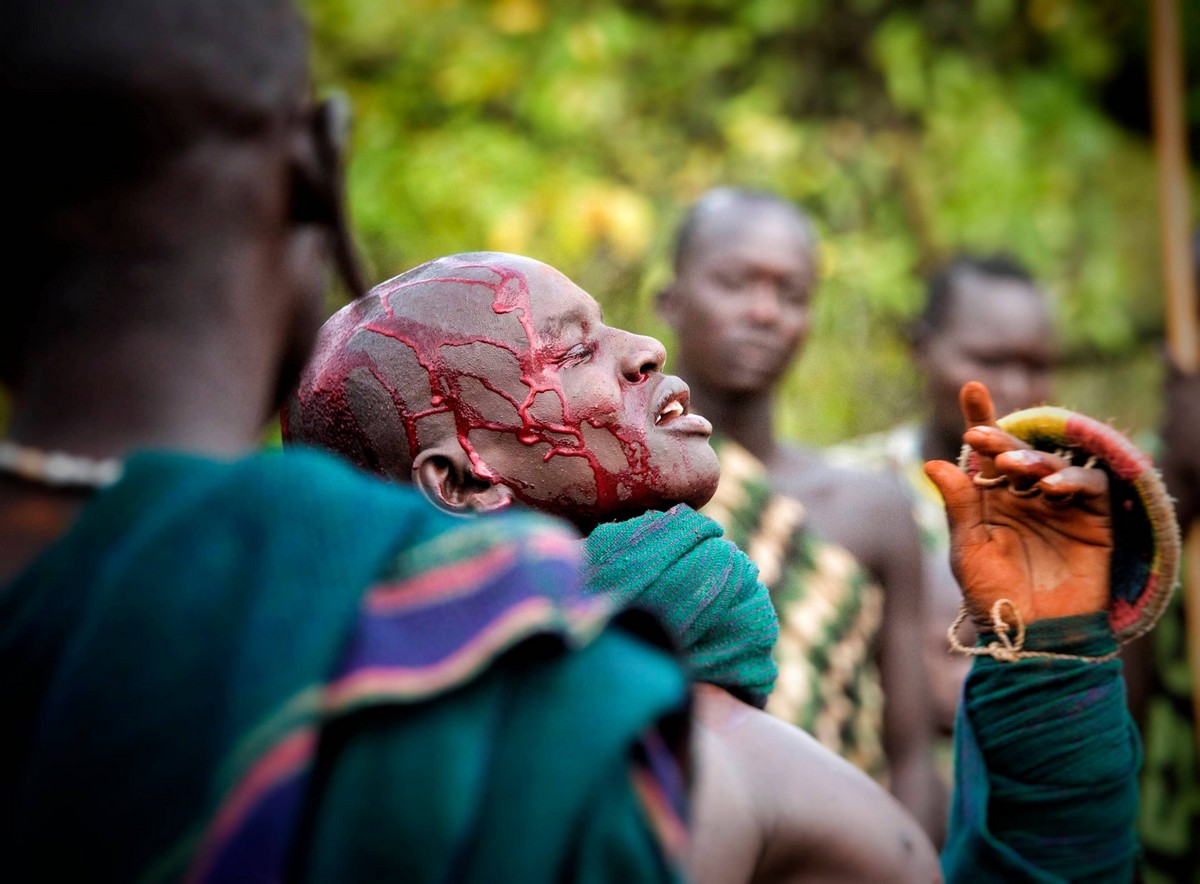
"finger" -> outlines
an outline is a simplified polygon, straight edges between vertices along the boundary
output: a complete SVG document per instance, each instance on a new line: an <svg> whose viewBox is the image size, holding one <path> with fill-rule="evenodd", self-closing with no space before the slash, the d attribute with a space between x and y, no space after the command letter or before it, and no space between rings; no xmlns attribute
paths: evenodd
<svg viewBox="0 0 1200 884"><path fill-rule="evenodd" d="M976 427L995 427L995 410L989 393L985 385L975 380L962 385L959 396L960 408L968 431ZM990 456L980 453L979 462L980 475L986 478L990 478L996 475Z"/></svg>
<svg viewBox="0 0 1200 884"><path fill-rule="evenodd" d="M982 527L982 510L981 495L971 478L955 465L946 461L929 461L924 464L924 471L938 489L944 499L950 530L952 535L957 531L968 531Z"/></svg>
<svg viewBox="0 0 1200 884"><path fill-rule="evenodd" d="M959 397L960 406L967 428L983 425L996 427L995 417L995 410L989 392L983 383L976 381L971 381L962 386Z"/></svg>
<svg viewBox="0 0 1200 884"><path fill-rule="evenodd" d="M1109 504L1108 499L1108 475L1104 470L1098 469L1070 466L1042 478L1036 485L1048 502L1059 505L1075 502L1079 503L1096 512L1107 512Z"/></svg>
<svg viewBox="0 0 1200 884"><path fill-rule="evenodd" d="M995 457L1004 453L1019 450L1032 450L1032 446L1023 440L996 427L981 425L968 429L963 436L964 441L982 456Z"/></svg>
<svg viewBox="0 0 1200 884"><path fill-rule="evenodd" d="M1008 483L1011 488L1018 491L1026 491L1039 483L1040 480L1071 465L1069 461L1061 457L1045 452L1028 449L1019 449L996 452L994 459L995 469L1009 479Z"/></svg>

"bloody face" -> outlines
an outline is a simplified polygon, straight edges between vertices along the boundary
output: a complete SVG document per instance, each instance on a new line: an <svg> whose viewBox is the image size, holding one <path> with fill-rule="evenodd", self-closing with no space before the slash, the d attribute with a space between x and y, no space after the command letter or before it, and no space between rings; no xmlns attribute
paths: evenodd
<svg viewBox="0 0 1200 884"><path fill-rule="evenodd" d="M958 392L966 381L982 381L989 389L999 415L1045 402L1050 393L1052 371L1056 360L1055 336L1048 306L1042 293L1024 281L967 273L957 282L944 326L930 333L919 354L936 422L954 432L961 432Z"/></svg>
<svg viewBox="0 0 1200 884"><path fill-rule="evenodd" d="M345 446L371 448L383 471L396 475L393 460L410 462L417 452L449 437L457 441L479 479L508 486L517 498L537 509L567 518L586 531L599 522L630 517L683 502L700 507L713 493L718 475L715 454L707 443L712 428L703 417L689 413L687 385L661 371L666 354L658 341L604 325L597 302L556 270L535 261L506 254L443 260L379 286L330 322L320 344L314 370L301 385L300 406L304 410L306 391L340 389L360 438L352 441L342 425Z"/></svg>
<svg viewBox="0 0 1200 884"><path fill-rule="evenodd" d="M734 394L766 392L780 381L810 329L810 302L816 282L816 258L811 237L795 216L780 207L770 207L748 215L710 219L692 247L673 287L667 317L678 337L679 357L684 374L706 389Z"/></svg>

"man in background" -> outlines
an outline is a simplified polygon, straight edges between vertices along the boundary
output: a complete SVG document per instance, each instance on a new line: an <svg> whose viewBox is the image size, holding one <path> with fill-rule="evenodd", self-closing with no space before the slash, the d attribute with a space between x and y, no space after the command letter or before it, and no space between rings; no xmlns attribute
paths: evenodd
<svg viewBox="0 0 1200 884"><path fill-rule="evenodd" d="M1145 746L1139 828L1144 847L1143 879L1148 884L1166 884L1170 882L1200 882L1200 763L1197 752L1195 708L1195 673L1189 663L1188 632L1184 593L1180 592L1172 602L1153 636L1134 647L1130 679L1141 673L1145 680L1141 723ZM1195 530L1200 514L1200 375L1187 375L1168 363L1163 406L1162 437L1162 471L1174 501L1183 535ZM1197 281L1200 285L1200 233L1193 240ZM1193 584L1199 578L1193 573L1186 579Z"/></svg>
<svg viewBox="0 0 1200 884"><path fill-rule="evenodd" d="M821 742L885 783L936 839L942 824L941 803L930 760L927 678L919 655L911 654L923 630L920 550L908 503L897 483L829 465L820 452L780 440L773 427L779 385L807 338L818 277L817 239L811 222L795 205L773 194L720 187L705 194L690 208L676 237L673 279L659 295L659 311L676 334L676 367L691 387L693 406L711 420L722 469L720 486L706 510L757 563L780 617L779 683L767 710L813 733Z"/></svg>
<svg viewBox="0 0 1200 884"><path fill-rule="evenodd" d="M936 758L940 774L949 782L950 740L963 678L969 669L969 660L949 653L946 634L961 605L961 593L948 564L949 537L941 496L922 468L927 459L957 460L961 446L958 391L966 381L981 380L993 394L998 415L1044 403L1049 396L1056 357L1056 340L1049 300L1025 268L1007 255L977 256L960 253L929 276L924 304L912 330L912 353L924 386L924 416L884 432L833 447L829 456L839 463L889 472L899 478L909 494L921 538L927 618L923 646L931 679ZM970 625L959 628L959 640L968 646L972 640Z"/></svg>

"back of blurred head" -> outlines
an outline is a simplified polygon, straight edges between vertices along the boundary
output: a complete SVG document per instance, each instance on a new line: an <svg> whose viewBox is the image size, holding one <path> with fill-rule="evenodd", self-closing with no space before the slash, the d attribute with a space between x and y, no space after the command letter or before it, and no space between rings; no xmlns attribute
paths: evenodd
<svg viewBox="0 0 1200 884"><path fill-rule="evenodd" d="M339 219L340 191L328 117L310 102L305 28L290 0L12 0L0 36L0 91L14 127L3 148L12 186L8 315L0 327L0 379L14 394L12 436L38 444L71 445L71 439L56 439L51 425L100 420L119 393L125 425L155 422L148 409L202 407L199 392L205 378L232 420L265 419L282 389L291 385L319 324L324 265ZM162 387L176 377L174 399L163 390L138 409L139 386ZM223 373L240 373L243 384L214 380Z"/></svg>

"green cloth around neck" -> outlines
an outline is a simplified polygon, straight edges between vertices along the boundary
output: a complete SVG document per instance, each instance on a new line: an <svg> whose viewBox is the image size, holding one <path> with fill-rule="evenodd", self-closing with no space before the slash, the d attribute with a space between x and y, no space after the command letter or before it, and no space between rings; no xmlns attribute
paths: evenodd
<svg viewBox="0 0 1200 884"><path fill-rule="evenodd" d="M721 686L755 706L764 707L778 672L772 655L779 625L767 590L758 580L757 566L724 536L720 525L683 504L665 512L651 511L629 521L601 524L585 540L584 586L587 591L610 593L624 606L642 608L656 614L683 651L696 680Z"/></svg>

